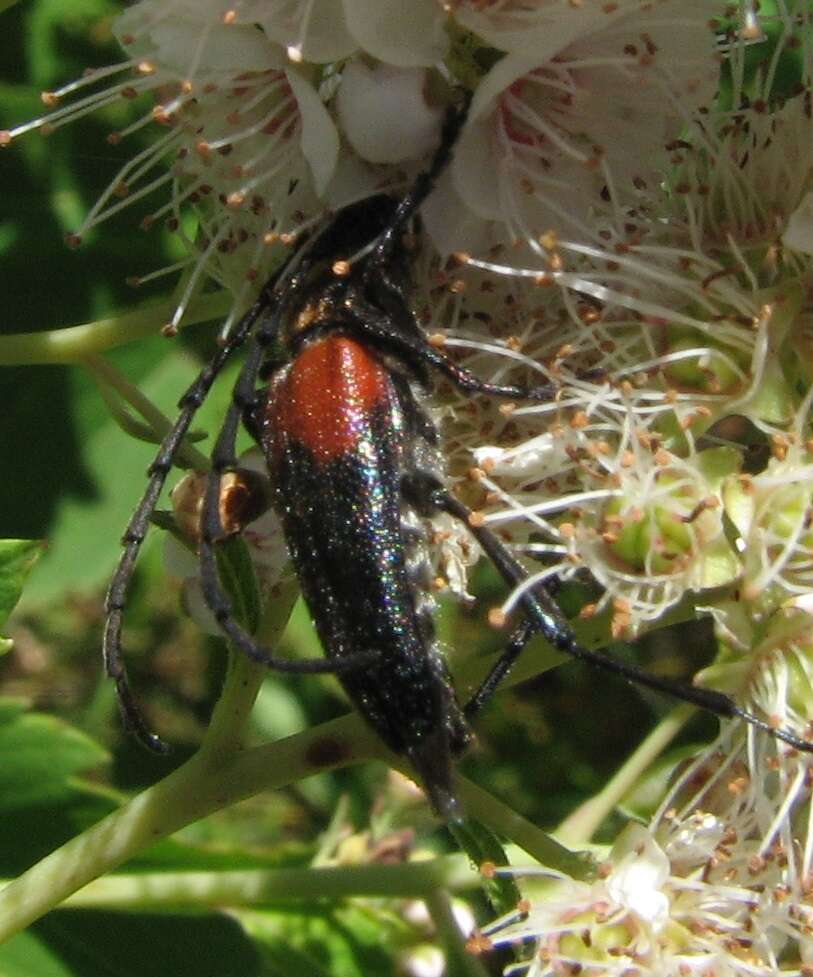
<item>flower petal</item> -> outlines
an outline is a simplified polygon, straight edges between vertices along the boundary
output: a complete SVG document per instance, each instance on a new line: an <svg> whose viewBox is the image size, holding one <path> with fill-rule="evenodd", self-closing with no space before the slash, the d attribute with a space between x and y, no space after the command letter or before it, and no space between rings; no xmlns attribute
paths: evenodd
<svg viewBox="0 0 813 977"><path fill-rule="evenodd" d="M358 46L347 27L342 0L319 0L315 3L303 3L299 0L276 0L275 4L264 0L244 1L238 9L238 16L242 22L252 21L260 25L267 36L287 49L294 60L303 60L313 63L325 63L341 60L351 55Z"/></svg>
<svg viewBox="0 0 813 977"><path fill-rule="evenodd" d="M434 0L411 0L406 4L401 0L344 0L347 26L359 45L370 54L389 64L397 66L426 66L434 64L443 58L449 43L444 32L444 16L440 5Z"/></svg>
<svg viewBox="0 0 813 977"><path fill-rule="evenodd" d="M394 163L422 158L436 144L443 114L439 107L431 107L425 98L426 79L425 70L418 68L399 68L382 64L372 69L357 61L348 65L343 74L337 98L339 118L348 141L362 158L375 163Z"/></svg>
<svg viewBox="0 0 813 977"><path fill-rule="evenodd" d="M177 15L173 13L151 25L143 3L130 8L115 22L114 31L121 44L133 55L141 55L182 79L193 78L199 83L203 79L217 81L226 76L231 77L237 72L262 71L283 68L288 62L281 48L251 26L243 24L224 25L205 16Z"/></svg>
<svg viewBox="0 0 813 977"><path fill-rule="evenodd" d="M813 254L813 192L808 192L788 220L787 226L782 236L782 241L785 246L799 252L806 254Z"/></svg>
<svg viewBox="0 0 813 977"><path fill-rule="evenodd" d="M301 150L311 169L317 194L321 197L336 167L339 149L339 140L335 125L318 94L296 70L290 69L285 73L297 102L301 121Z"/></svg>

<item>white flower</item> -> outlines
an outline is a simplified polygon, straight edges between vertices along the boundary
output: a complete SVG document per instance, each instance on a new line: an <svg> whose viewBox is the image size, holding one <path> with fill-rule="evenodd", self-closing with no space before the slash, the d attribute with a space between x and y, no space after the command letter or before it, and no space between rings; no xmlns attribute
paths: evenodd
<svg viewBox="0 0 813 977"><path fill-rule="evenodd" d="M531 882L542 882L533 886L536 895L524 899L518 911L486 927L468 944L475 952L493 946L534 941L534 955L507 969L506 974L524 971L531 977L573 972L661 976L672 972L679 959L674 930L670 925L672 897L668 858L643 826L632 824L619 837L595 882L580 882L550 873L519 868L504 871Z"/></svg>
<svg viewBox="0 0 813 977"><path fill-rule="evenodd" d="M349 57L355 50L358 44L348 29L343 0L274 0L243 0L235 9L236 18L241 22L258 24L267 36L285 48L292 60L322 64Z"/></svg>
<svg viewBox="0 0 813 977"><path fill-rule="evenodd" d="M728 728L714 746L701 754L682 774L656 816L653 831L670 862L674 892L672 919L680 918L698 948L704 945L731 974L754 975L795 974L813 955L813 915L809 907L810 865L809 809L810 799L809 760L765 734L751 730L745 736Z"/></svg>
<svg viewBox="0 0 813 977"><path fill-rule="evenodd" d="M426 101L427 76L424 70L417 68L400 68L379 64L374 70L358 61L345 67L337 95L337 109L343 132L353 148L363 159L375 163L394 163L419 159L427 155L438 142L443 113L439 106L430 106Z"/></svg>
<svg viewBox="0 0 813 977"><path fill-rule="evenodd" d="M612 870L606 881L607 891L616 904L626 906L652 927L653 932L657 933L663 929L667 922L670 906L669 898L663 890L669 875L669 863L667 857L642 825L630 824L616 842L610 856Z"/></svg>
<svg viewBox="0 0 813 977"><path fill-rule="evenodd" d="M582 560L605 590L596 610L611 601L615 607L614 634L634 633L640 624L656 620L686 593L729 583L739 575L740 561L726 538L719 495L722 478L740 462L738 452L728 449L707 450L683 459L657 446L657 441L637 443L635 438L610 459L616 491L607 502L584 513L583 518L576 520L570 539L573 559Z"/></svg>
<svg viewBox="0 0 813 977"><path fill-rule="evenodd" d="M421 67L435 64L443 58L448 48L448 40L444 31L444 16L442 6L435 0L410 0L406 4L401 0L344 0L345 14L349 31L366 52L385 63L399 67Z"/></svg>
<svg viewBox="0 0 813 977"><path fill-rule="evenodd" d="M811 154L813 150L813 128L808 94L801 93L778 105L775 111L765 112L763 104L713 116L711 125L705 124L685 141L675 155L677 166L671 182L676 191L671 197L670 218L690 227L694 242L727 246L733 240L744 255L753 256L753 265L767 284L776 273L778 256L765 259L765 248L772 246L781 238L787 248L805 252L804 236L800 237L803 199L809 187ZM813 47L813 37L807 37L805 47ZM790 223L796 211L800 211L791 228ZM792 263L793 254L783 256Z"/></svg>
<svg viewBox="0 0 813 977"><path fill-rule="evenodd" d="M809 960L813 946L810 925L813 918L798 880L797 852L787 859L780 844L759 849L754 837L756 826L739 789L734 789L738 769L722 765L716 772L710 763L704 775L719 786L717 773L732 789L717 796L729 798L728 809L721 817L696 808L708 788L695 796L690 814L673 812L652 830L632 823L621 833L595 882L580 882L531 869L507 869L528 892L517 911L495 922L469 941L471 952L483 952L495 946L531 943L531 953L505 970L506 977L522 972L531 977L559 977L563 974L622 975L626 977L685 977L692 974L737 977L773 977L798 974L801 963ZM698 767L692 767L692 776L699 778ZM797 885L787 885L796 876Z"/></svg>
<svg viewBox="0 0 813 977"><path fill-rule="evenodd" d="M186 285L168 330L176 329L203 275L209 275L236 293L235 309L223 328L228 328L256 279L264 280L280 260L279 243L293 240L304 224L325 214L328 185L337 167L339 143L336 127L314 87L289 62L284 49L255 26L237 22L225 3L140 1L119 17L114 29L131 60L94 73L45 97L50 106L77 92L91 89L90 94L0 137L5 142L36 126L48 131L112 101L151 92L158 100L143 117L109 139L117 143L141 126L157 122L165 131L152 145L123 166L70 239L76 245L93 226L162 189L167 196L143 221L146 228L161 219L185 238L190 257L167 271L189 268ZM192 212L195 224L192 235L182 217Z"/></svg>
<svg viewBox="0 0 813 977"><path fill-rule="evenodd" d="M452 169L457 193L477 216L505 224L509 238L525 239L532 248L540 234L551 229L590 239L590 214L600 207L603 193L629 198L635 182L655 180L667 162L666 143L678 133L693 110L711 101L716 87L717 65L711 32L699 13L702 1L625 5L626 17L582 21L579 36L562 38L555 31L530 53L512 54L499 61L478 87L472 106L469 125L458 147Z"/></svg>

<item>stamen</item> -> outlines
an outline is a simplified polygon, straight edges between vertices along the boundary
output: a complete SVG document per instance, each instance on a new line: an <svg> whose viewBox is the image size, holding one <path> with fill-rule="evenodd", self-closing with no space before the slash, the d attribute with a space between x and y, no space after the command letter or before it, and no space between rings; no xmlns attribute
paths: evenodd
<svg viewBox="0 0 813 977"><path fill-rule="evenodd" d="M47 92L43 92L42 96L44 103L51 106L66 96L87 87L94 85L104 79L125 71L136 69L139 63L137 59L130 59L116 64L89 69L80 77L58 88Z"/></svg>
<svg viewBox="0 0 813 977"><path fill-rule="evenodd" d="M107 220L119 212L129 207L135 202L148 195L158 188L172 181L174 175L170 172L166 172L141 187L137 191L128 193L126 197L116 204L112 205L93 218L87 218L75 233L80 237L84 236L91 227Z"/></svg>
<svg viewBox="0 0 813 977"><path fill-rule="evenodd" d="M516 587L499 609L500 614L507 618L520 602L523 595L534 590L547 580L560 575L563 567L557 565L543 570L529 576Z"/></svg>
<svg viewBox="0 0 813 977"><path fill-rule="evenodd" d="M98 198L86 216L84 222L77 233L81 236L91 227L105 220L105 215L100 216L102 209L110 198L119 192L120 188L134 183L153 167L157 165L165 154L180 138L179 132L173 130L162 137L126 162ZM139 198L130 194L128 189L128 196L124 206ZM122 210L122 204L113 206Z"/></svg>
<svg viewBox="0 0 813 977"><path fill-rule="evenodd" d="M48 134L57 128L90 114L98 109L116 102L128 92L142 93L155 87L155 79L142 79L128 82L87 96L79 101L16 127L3 133L3 140L5 144L28 132L39 129Z"/></svg>
<svg viewBox="0 0 813 977"><path fill-rule="evenodd" d="M177 331L202 275L207 271L209 260L219 245L228 235L231 229L230 222L224 222L215 236L211 238L207 247L198 253L194 268L186 284L172 317L163 330L168 335L174 335Z"/></svg>
<svg viewBox="0 0 813 977"><path fill-rule="evenodd" d="M196 258L195 254L189 256L174 263L170 264L132 280L134 286L139 287L150 282L185 269L195 262Z"/></svg>

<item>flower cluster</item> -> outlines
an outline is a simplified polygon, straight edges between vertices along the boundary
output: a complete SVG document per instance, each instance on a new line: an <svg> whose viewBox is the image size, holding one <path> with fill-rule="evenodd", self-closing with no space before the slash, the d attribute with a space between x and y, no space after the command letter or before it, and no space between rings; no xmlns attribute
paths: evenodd
<svg viewBox="0 0 813 977"><path fill-rule="evenodd" d="M471 937L469 950L478 954L502 945L516 946L518 962L505 973L544 977L566 973L623 974L632 977L684 977L689 974L746 977L809 973L813 956L813 909L811 905L813 858L810 831L811 780L808 760L765 733L727 731L683 768L648 828L633 822L621 833L593 881L579 881L542 869L503 870L521 879L525 896L516 910ZM809 716L813 675L813 628L807 611L792 609L771 619L770 633L740 656L713 668L714 687L749 688L751 698L781 726ZM736 607L721 616L738 621L740 642L755 623Z"/></svg>
<svg viewBox="0 0 813 977"><path fill-rule="evenodd" d="M520 960L504 972L539 977L577 973L634 977L684 977L690 975L745 977L808 973L813 947L813 911L810 906L810 853L794 843L788 812L799 822L811 795L802 770L794 777L752 778L737 752L734 756L706 755L682 781L675 799L681 805L667 811L651 829L633 823L620 835L593 882L579 882L547 872L520 872L529 894L516 911L471 937L468 948L478 954L503 945L531 948L519 952ZM786 791L782 820L775 816L778 790ZM769 797L759 796L767 780L776 782Z"/></svg>

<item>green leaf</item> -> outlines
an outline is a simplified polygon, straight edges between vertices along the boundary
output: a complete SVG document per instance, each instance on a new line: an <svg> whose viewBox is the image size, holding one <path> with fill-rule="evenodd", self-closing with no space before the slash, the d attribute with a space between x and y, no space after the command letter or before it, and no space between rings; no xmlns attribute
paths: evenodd
<svg viewBox="0 0 813 977"><path fill-rule="evenodd" d="M5 962L8 954L14 962L29 963L29 969L10 972L24 977L127 977L131 975L141 977L261 977L258 954L237 923L224 915L209 913L198 916L183 916L172 914L126 914L97 911L62 910L50 914L34 926L30 933L17 936L0 949L0 974L6 975Z"/></svg>
<svg viewBox="0 0 813 977"><path fill-rule="evenodd" d="M97 744L76 729L55 718L28 712L26 702L3 697L0 701L0 804L0 875L16 875L85 827L103 817L117 805L117 799L112 792L98 785L82 782L80 775L107 762L108 754Z"/></svg>
<svg viewBox="0 0 813 977"><path fill-rule="evenodd" d="M259 625L262 609L259 589L250 554L247 545L241 536L231 536L216 547L217 564L221 582L232 600L236 618L249 633L255 633Z"/></svg>
<svg viewBox="0 0 813 977"><path fill-rule="evenodd" d="M78 368L69 373L73 419L77 440L81 443L85 479L92 488L60 497L49 535L49 545L33 582L23 595L27 607L52 601L68 591L87 591L104 585L111 574L120 553L120 537L146 485L146 470L155 454L155 447L125 436L116 420L107 412L94 380ZM118 351L111 357L126 374L138 378L139 388L170 417L176 416L175 404L197 372L197 365L178 344L160 336ZM233 369L223 379L200 412L200 425L210 431L218 429L230 392ZM167 486L173 485L178 476L170 474Z"/></svg>
<svg viewBox="0 0 813 977"><path fill-rule="evenodd" d="M74 977L75 971L32 932L23 932L0 947L0 971L4 977Z"/></svg>
<svg viewBox="0 0 813 977"><path fill-rule="evenodd" d="M395 953L411 934L408 927L392 914L366 906L349 904L329 909L314 902L294 909L244 910L237 910L236 914L248 933L253 937L262 956L264 977L290 977L295 974L310 977L366 977L395 972Z"/></svg>
<svg viewBox="0 0 813 977"><path fill-rule="evenodd" d="M0 540L0 628L4 625L20 597L26 579L40 555L43 545L40 541L28 540ZM11 649L13 643L10 639L0 637L0 655Z"/></svg>
<svg viewBox="0 0 813 977"><path fill-rule="evenodd" d="M15 700L3 700L0 712L0 756L4 757L0 769L0 821L22 808L52 803L73 791L72 778L79 773L104 763L108 758L108 753L87 736L58 719L40 714L23 712L25 705Z"/></svg>
<svg viewBox="0 0 813 977"><path fill-rule="evenodd" d="M505 866L509 864L509 860L502 844L495 834L483 824L472 819L466 819L449 827L459 845L466 853L478 869L485 864L492 864L496 866ZM484 875L484 887L496 915L500 915L516 908L521 896L513 877L495 875L491 877Z"/></svg>

